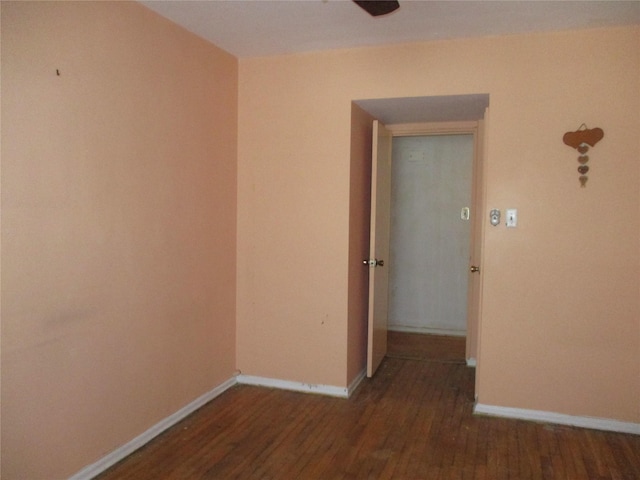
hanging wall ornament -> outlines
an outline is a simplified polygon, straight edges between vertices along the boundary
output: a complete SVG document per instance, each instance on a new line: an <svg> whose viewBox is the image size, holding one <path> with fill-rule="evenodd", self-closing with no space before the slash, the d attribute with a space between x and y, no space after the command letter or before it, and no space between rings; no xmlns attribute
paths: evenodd
<svg viewBox="0 0 640 480"><path fill-rule="evenodd" d="M579 179L581 187L585 187L588 179L589 165L588 166L589 157L587 154L589 147L592 147L603 138L604 134L603 130L599 128L588 129L586 125L582 124L579 129L573 132L568 132L563 135L563 142L567 145L575 149L579 152L578 161L579 165L577 169L580 175Z"/></svg>

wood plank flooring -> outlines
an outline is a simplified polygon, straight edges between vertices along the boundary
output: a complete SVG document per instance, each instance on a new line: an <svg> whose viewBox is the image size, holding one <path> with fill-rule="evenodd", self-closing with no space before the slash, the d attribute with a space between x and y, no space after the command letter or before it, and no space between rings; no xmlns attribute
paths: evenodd
<svg viewBox="0 0 640 480"><path fill-rule="evenodd" d="M390 335L390 352L373 379L365 379L349 400L243 385L235 386L100 476L99 480L192 479L421 479L446 480L554 479L571 480L640 479L640 436L620 434L522 421L472 415L474 370L464 365L464 351L455 353L455 347L462 339L433 338L433 348L425 354L425 338L409 340L421 346L414 352L404 344L396 347ZM442 359L430 358L447 340L454 344L453 350L443 352Z"/></svg>
<svg viewBox="0 0 640 480"><path fill-rule="evenodd" d="M387 339L388 343L388 356L419 360L430 360L453 361L466 363L465 355L466 341L466 337L455 336L433 335L427 335L394 331L389 331Z"/></svg>

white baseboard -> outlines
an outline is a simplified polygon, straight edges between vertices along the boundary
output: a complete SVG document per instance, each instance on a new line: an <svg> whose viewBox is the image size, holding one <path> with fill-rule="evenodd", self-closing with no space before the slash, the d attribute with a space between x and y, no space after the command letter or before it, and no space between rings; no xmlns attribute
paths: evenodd
<svg viewBox="0 0 640 480"><path fill-rule="evenodd" d="M348 398L350 390L346 387L339 387L328 385L311 384L263 377L240 374L236 377L239 384L244 384L272 388L308 393L312 393L343 398Z"/></svg>
<svg viewBox="0 0 640 480"><path fill-rule="evenodd" d="M477 360L474 358L467 358L466 361L468 367L473 367L474 369L477 365Z"/></svg>
<svg viewBox="0 0 640 480"><path fill-rule="evenodd" d="M625 422L611 419L577 416L544 411L495 406L482 404L477 403L474 408L474 414L480 414L526 420L549 423L573 426L585 428L640 435L640 423Z"/></svg>
<svg viewBox="0 0 640 480"><path fill-rule="evenodd" d="M198 398L176 412L162 420L132 440L118 448L96 462L87 466L68 479L71 480L90 480L128 456L136 450L143 446L165 430L174 425L210 401L223 393L237 383L236 377L233 377Z"/></svg>
<svg viewBox="0 0 640 480"><path fill-rule="evenodd" d="M393 325L388 325L388 330L393 331L407 333L430 334L428 335L458 336L462 337L466 336L466 330L447 329L426 327L415 326Z"/></svg>

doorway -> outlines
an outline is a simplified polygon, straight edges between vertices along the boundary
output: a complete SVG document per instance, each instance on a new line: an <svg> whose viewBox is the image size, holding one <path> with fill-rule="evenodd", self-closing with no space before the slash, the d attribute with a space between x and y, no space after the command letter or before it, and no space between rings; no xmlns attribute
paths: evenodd
<svg viewBox="0 0 640 480"><path fill-rule="evenodd" d="M372 250L377 241L371 243L369 265L375 268L369 278L369 305L380 305L384 302L384 310L369 308L369 326L367 375L371 376L376 369L371 359L372 345L385 346L375 350L379 360L386 354L388 332L398 331L454 335L453 342L464 349L460 359L472 366L476 365L478 319L480 294L478 268L481 224L475 211L480 209L482 138L484 133L483 120L469 122L445 122L433 124L401 124L378 127L378 131L389 131L389 172L383 175L391 177L391 164L405 162L409 167L396 165L395 174L406 179L396 178L395 232L391 234L392 221L379 223L387 226L385 231L378 227L377 217L390 215L379 207L391 204L391 195L385 200L373 195L374 189L372 180L371 228L370 239L395 236L393 252L382 257ZM389 275L384 275L384 288L370 288L377 285L376 267L384 265L378 258L390 259L385 264L395 277L389 294ZM373 152L384 138L374 135ZM374 163L379 169L380 157L374 154ZM389 312L396 325L389 327ZM403 208L407 202L413 204L411 208ZM395 304L387 308L387 299ZM426 213L426 220L418 218ZM404 222L404 230L397 227ZM374 131L379 122L374 120Z"/></svg>
<svg viewBox="0 0 640 480"><path fill-rule="evenodd" d="M372 181L371 149L367 148L371 140L371 121L386 125L392 133L392 139L398 137L443 134L474 134L474 149L472 191L472 205L470 216L471 238L475 239L469 252L469 260L465 272L468 276L467 325L464 357L469 365L475 366L478 350L481 292L481 277L479 268L475 268L469 273L469 266L477 267L480 263L482 224L481 220L483 175L481 167L485 149L484 139L488 114L489 94L464 95L354 100L352 111L352 188L353 200L351 210L352 218L357 220L350 231L353 235L350 243L354 249L361 245L362 258L370 254L365 261L366 271L355 272L355 257L351 267L354 295L350 297L353 312L363 312L365 317L376 309L370 308L372 279L379 277L378 270L387 270L371 251L370 239L374 237L374 230L366 231L362 228L367 222L359 215L363 213L372 219L375 211ZM351 324L354 338L359 338L358 348L364 344L368 372L370 351L373 337L381 339L378 343L385 349L380 352L383 357L386 352L387 338L387 315L380 321L372 320L371 315L362 330L355 320ZM355 367L358 351L355 347L351 358ZM374 336L371 331L372 324L380 326L373 329ZM373 151L377 140L374 134ZM474 213L473 204L478 207ZM366 241L368 248L363 248Z"/></svg>

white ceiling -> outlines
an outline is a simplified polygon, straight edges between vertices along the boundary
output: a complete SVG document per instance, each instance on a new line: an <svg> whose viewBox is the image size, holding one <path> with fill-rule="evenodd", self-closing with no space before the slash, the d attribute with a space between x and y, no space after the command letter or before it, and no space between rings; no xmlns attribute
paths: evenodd
<svg viewBox="0 0 640 480"><path fill-rule="evenodd" d="M350 0L142 0L141 3L239 58L304 52L331 49L393 44L408 42L524 33L538 31L552 31L621 25L640 24L640 0L573 1L567 0L543 1L508 0L498 1L454 1L400 0L400 8L387 16L372 17Z"/></svg>
<svg viewBox="0 0 640 480"><path fill-rule="evenodd" d="M640 24L640 0L575 1L571 0L544 1L506 0L499 1L479 0L470 1L400 0L400 8L387 16L373 17L349 0L140 0L144 5L239 58L308 52L331 49L386 45L410 42L589 28L623 25ZM482 91L476 95L432 96L408 98L376 99L360 99L355 102L386 124L398 123L473 120L481 119L490 96Z"/></svg>

